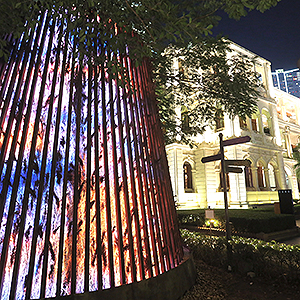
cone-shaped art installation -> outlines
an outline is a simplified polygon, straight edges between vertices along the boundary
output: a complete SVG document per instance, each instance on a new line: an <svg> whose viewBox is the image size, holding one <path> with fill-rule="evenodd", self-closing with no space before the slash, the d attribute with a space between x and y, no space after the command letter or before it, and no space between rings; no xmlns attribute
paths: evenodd
<svg viewBox="0 0 300 300"><path fill-rule="evenodd" d="M97 37L91 46L98 55L106 54L107 62L100 64L84 63L85 57L78 56L76 40L67 35L59 42L58 25L50 18L44 17L34 30L16 40L10 40L13 46L8 61L0 66L0 108L0 277L0 299L37 299L103 291L156 277L180 265L184 257L178 229L162 135L160 128L154 94L146 62L134 65L128 55L109 52ZM113 55L117 60L128 79L123 81L116 68L114 76L106 70Z"/></svg>

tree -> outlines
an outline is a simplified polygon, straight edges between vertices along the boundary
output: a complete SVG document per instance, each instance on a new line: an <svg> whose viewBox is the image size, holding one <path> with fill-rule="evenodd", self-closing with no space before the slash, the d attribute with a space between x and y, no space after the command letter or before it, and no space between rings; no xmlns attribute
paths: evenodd
<svg viewBox="0 0 300 300"><path fill-rule="evenodd" d="M238 115L243 119L247 116L251 116L257 109L256 103L261 84L253 67L254 62L248 57L236 54L232 54L228 57L230 51L229 42L221 38L217 39L207 38L203 42L193 46L181 48L170 46L164 54L164 65L161 59L156 73L157 90L162 122L165 128L166 143L176 142L180 141L186 143L192 143L190 137L198 133L202 133L208 125L215 125L222 117L225 112L232 118ZM172 70L172 64L175 59L179 64L179 70ZM178 119L174 111L181 108L181 119Z"/></svg>
<svg viewBox="0 0 300 300"><path fill-rule="evenodd" d="M211 29L218 24L220 11L224 11L232 18L238 19L254 9L262 12L276 5L280 0L148 0L103 0L99 1L93 0L0 0L0 57L7 58L10 48L8 34L12 33L13 37L12 41L20 37L25 31L25 36L34 29L39 20L39 15L44 12L61 21L58 31L60 35L71 34L78 42L78 53L82 62L102 63L115 74L119 66L116 57L108 62L104 51L99 56L93 49L93 39L100 36L107 50L113 53L127 53L127 46L131 47L129 55L138 62L145 56L152 58L162 121L166 129L168 141L172 141L179 132L184 142L190 135L203 131L205 122L211 121L221 108L231 115L251 116L255 104L257 81L250 67L251 63L247 58L235 57L230 60L225 59L228 48L227 42L220 38L211 38ZM180 58L184 56L183 69L189 69L192 65L195 72L189 73L189 81L183 72L169 78L172 73L170 62L170 55ZM185 121L178 127L178 122L174 121L174 110L176 105L184 105L190 107L186 116L190 121L191 126L185 126ZM171 42L172 46L165 53L165 49ZM195 94L195 86L198 90ZM185 97L179 98L179 94Z"/></svg>
<svg viewBox="0 0 300 300"><path fill-rule="evenodd" d="M293 159L298 162L294 165L294 168L296 172L296 176L299 180L300 178L300 144L297 144L295 148L293 148Z"/></svg>

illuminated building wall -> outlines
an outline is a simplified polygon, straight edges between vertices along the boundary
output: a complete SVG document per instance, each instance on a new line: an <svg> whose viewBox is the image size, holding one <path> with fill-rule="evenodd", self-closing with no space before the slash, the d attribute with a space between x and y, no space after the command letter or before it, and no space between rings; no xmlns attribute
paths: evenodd
<svg viewBox="0 0 300 300"><path fill-rule="evenodd" d="M239 45L233 43L229 45L233 51L229 54L239 53L255 60L255 69L264 87L260 89L260 94L257 99L257 112L243 121L237 117L233 118L225 114L223 119L214 126L208 126L204 132L193 137L193 142L198 146L191 149L189 145L185 145L181 142L170 144L166 147L174 194L178 209L224 208L224 198L220 178L220 160L203 164L201 158L218 154L220 150L219 139L219 132L223 134L224 140L241 136L250 136L252 140L248 143L225 147L225 159L238 160L247 159L251 161L251 167L243 169L243 173L229 173L227 182L229 207L238 209L260 204L271 204L278 201L278 189L292 189L293 199L299 199L298 181L294 167L296 161L292 159L293 148L300 142L300 103L298 98L273 86L272 82L271 63ZM174 59L174 70L179 70L179 66ZM179 120L181 117L181 108L177 112Z"/></svg>
<svg viewBox="0 0 300 300"><path fill-rule="evenodd" d="M181 261L183 256L164 147L152 85L148 72L148 65L146 60L138 67L125 55L109 53L99 36L92 41L92 47L98 55L105 53L107 60L103 65L93 65L80 62L76 55L77 44L73 38L66 36L60 44L58 39L57 26L50 18L42 18L39 26L29 32L29 39L22 37L16 41L7 63L2 63L0 71L0 218L0 299L33 299L88 292L111 288L139 281L159 275L177 266ZM127 80L117 85L117 79L122 80L123 76L117 72L113 78L107 71L108 63L113 55L118 55L118 61L125 71Z"/></svg>

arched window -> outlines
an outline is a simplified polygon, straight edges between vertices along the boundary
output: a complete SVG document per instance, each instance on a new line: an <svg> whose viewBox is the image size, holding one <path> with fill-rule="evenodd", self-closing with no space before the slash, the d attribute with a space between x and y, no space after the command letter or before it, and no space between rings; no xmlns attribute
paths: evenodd
<svg viewBox="0 0 300 300"><path fill-rule="evenodd" d="M183 166L184 185L184 187L185 192L193 192L192 172L192 170L191 165L187 162L185 162Z"/></svg>
<svg viewBox="0 0 300 300"><path fill-rule="evenodd" d="M277 180L274 166L271 164L268 165L269 173L269 178L270 186L271 190L275 191L278 187L278 183Z"/></svg>
<svg viewBox="0 0 300 300"><path fill-rule="evenodd" d="M181 116L182 128L187 131L190 129L190 121L188 109L184 106L182 106L181 111Z"/></svg>
<svg viewBox="0 0 300 300"><path fill-rule="evenodd" d="M224 115L222 110L220 109L218 109L215 114L215 121L216 127L216 131L224 129Z"/></svg>
<svg viewBox="0 0 300 300"><path fill-rule="evenodd" d="M281 129L280 132L281 136L282 148L285 150L287 150L288 146L287 148L287 135L285 131L286 130Z"/></svg>
<svg viewBox="0 0 300 300"><path fill-rule="evenodd" d="M262 112L262 118L263 132L267 135L271 135L271 127L272 129L271 119L269 111L268 111L265 109L263 109Z"/></svg>
<svg viewBox="0 0 300 300"><path fill-rule="evenodd" d="M239 118L239 124L241 129L247 129L247 123L246 119L244 119L240 117Z"/></svg>
<svg viewBox="0 0 300 300"><path fill-rule="evenodd" d="M251 124L252 130L257 132L259 131L258 128L258 121L257 116L253 115L251 119Z"/></svg>
<svg viewBox="0 0 300 300"><path fill-rule="evenodd" d="M264 113L262 116L263 130L265 134L270 135L270 129L268 123L268 119L266 115Z"/></svg>
<svg viewBox="0 0 300 300"><path fill-rule="evenodd" d="M266 187L265 182L264 169L261 163L259 163L257 169L258 185L260 189L262 189Z"/></svg>
<svg viewBox="0 0 300 300"><path fill-rule="evenodd" d="M253 188L253 176L252 171L250 167L245 167L244 173L245 175L245 180L246 188Z"/></svg>
<svg viewBox="0 0 300 300"><path fill-rule="evenodd" d="M285 166L284 168L285 172L286 185L288 189L292 189L292 182L291 178L292 174L291 170L289 168Z"/></svg>
<svg viewBox="0 0 300 300"><path fill-rule="evenodd" d="M222 172L220 172L219 175L219 180L220 182L219 187L219 191L224 191L224 188L222 176ZM229 175L228 173L225 173L226 187L228 192L230 190L230 186Z"/></svg>

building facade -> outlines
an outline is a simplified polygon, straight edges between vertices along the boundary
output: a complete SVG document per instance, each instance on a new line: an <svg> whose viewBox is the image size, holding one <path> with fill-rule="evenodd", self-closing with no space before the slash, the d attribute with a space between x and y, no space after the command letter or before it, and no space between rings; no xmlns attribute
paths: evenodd
<svg viewBox="0 0 300 300"><path fill-rule="evenodd" d="M179 209L204 208L224 208L224 195L220 177L220 160L203 164L200 160L204 157L217 154L219 150L219 135L221 131L224 140L247 135L251 137L251 142L225 147L225 159L247 159L251 161L251 167L243 167L243 173L230 173L226 175L229 203L229 208L246 208L252 205L267 203L273 203L278 201L278 190L291 189L294 200L299 198L298 182L293 166L295 162L292 158L292 152L295 145L299 142L300 132L300 106L299 99L273 86L270 62L260 57L256 57L255 68L260 75L264 87L258 99L258 108L256 113L244 121L236 117L232 119L225 115L222 124L215 129L209 128L202 134L195 137L197 147L191 148L180 143L174 143L166 146L168 160L174 195ZM240 46L233 43L231 47L237 52L254 58L254 54Z"/></svg>

